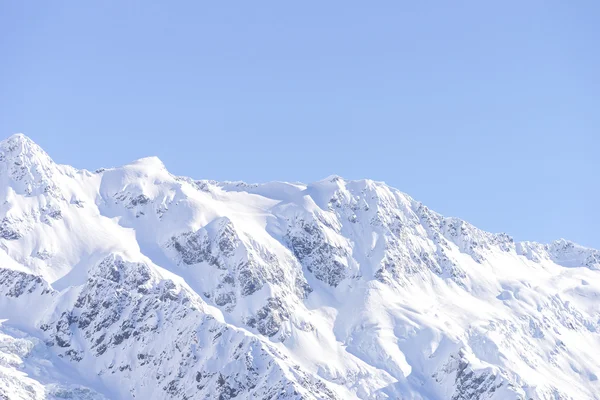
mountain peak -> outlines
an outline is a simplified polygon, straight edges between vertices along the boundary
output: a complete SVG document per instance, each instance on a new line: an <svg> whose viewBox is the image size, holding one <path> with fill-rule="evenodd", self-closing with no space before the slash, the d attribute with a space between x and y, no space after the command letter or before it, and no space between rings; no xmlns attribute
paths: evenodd
<svg viewBox="0 0 600 400"><path fill-rule="evenodd" d="M3 142L14 141L18 141L33 142L29 137L22 133L16 133L14 134L2 141Z"/></svg>
<svg viewBox="0 0 600 400"><path fill-rule="evenodd" d="M345 179L339 175L333 174L325 178L320 181L321 182L332 182L345 181Z"/></svg>
<svg viewBox="0 0 600 400"><path fill-rule="evenodd" d="M20 145L18 144L27 145L33 145L37 146L37 144L30 138L24 134L22 133L16 133L1 141L0 144L5 145L3 144Z"/></svg>
<svg viewBox="0 0 600 400"><path fill-rule="evenodd" d="M47 188L51 183L51 179L54 174L56 169L56 165L46 152L30 138L21 133L17 133L0 142L0 174L5 174L15 182L19 183L15 188L16 190L30 195L36 188Z"/></svg>
<svg viewBox="0 0 600 400"><path fill-rule="evenodd" d="M134 165L143 167L154 168L163 169L167 169L161 159L156 156L147 156L149 157L144 157L136 160L129 164L130 165Z"/></svg>
<svg viewBox="0 0 600 400"><path fill-rule="evenodd" d="M21 133L17 133L0 142L0 149L5 157L9 155L16 157L21 155L26 156L41 156L48 159L51 163L52 161L44 150L31 139L27 136Z"/></svg>

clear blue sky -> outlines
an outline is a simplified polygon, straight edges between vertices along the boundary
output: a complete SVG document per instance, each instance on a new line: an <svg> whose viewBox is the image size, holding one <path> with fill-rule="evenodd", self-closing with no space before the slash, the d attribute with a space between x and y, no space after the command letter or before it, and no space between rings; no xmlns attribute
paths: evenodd
<svg viewBox="0 0 600 400"><path fill-rule="evenodd" d="M383 181L406 192L445 215L461 217L486 230L509 233L519 240L548 241L563 237L600 249L600 2L562 0L439 2L403 1L266 1L248 2L184 1L88 1L3 1L0 10L0 137L21 131L36 141L58 162L89 169L121 165L143 156L158 155L172 173L200 178L260 182L272 180L314 181L335 173L349 179L366 177Z"/></svg>

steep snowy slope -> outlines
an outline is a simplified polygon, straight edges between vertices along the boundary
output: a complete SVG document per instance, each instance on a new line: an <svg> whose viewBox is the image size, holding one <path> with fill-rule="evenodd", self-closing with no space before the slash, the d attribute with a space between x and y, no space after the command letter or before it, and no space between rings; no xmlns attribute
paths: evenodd
<svg viewBox="0 0 600 400"><path fill-rule="evenodd" d="M0 142L0 318L5 319L0 336L0 392L7 398L39 399L60 397L57 393L81 399L196 399L200 398L277 399L600 399L600 252L562 240L546 245L529 242L515 243L508 235L486 233L459 219L443 217L404 194L377 181L347 181L336 176L311 184L273 182L259 185L195 180L171 175L157 158L145 158L123 167L89 172L55 164L41 148L21 134Z"/></svg>

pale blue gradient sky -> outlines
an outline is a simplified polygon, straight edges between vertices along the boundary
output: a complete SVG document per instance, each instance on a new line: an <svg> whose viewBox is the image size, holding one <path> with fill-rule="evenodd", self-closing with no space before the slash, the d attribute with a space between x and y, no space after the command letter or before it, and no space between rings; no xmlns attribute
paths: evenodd
<svg viewBox="0 0 600 400"><path fill-rule="evenodd" d="M350 179L366 177L387 182L446 215L461 217L486 230L507 232L519 240L548 241L563 237L600 249L600 183L600 3L596 1L560 1L546 0L488 2L328 1L323 2L91 1L3 1L0 8L0 137L22 131L41 145L56 161L88 169L120 165L147 155L159 155L171 172L196 178L258 182L271 180L314 181L334 173Z"/></svg>

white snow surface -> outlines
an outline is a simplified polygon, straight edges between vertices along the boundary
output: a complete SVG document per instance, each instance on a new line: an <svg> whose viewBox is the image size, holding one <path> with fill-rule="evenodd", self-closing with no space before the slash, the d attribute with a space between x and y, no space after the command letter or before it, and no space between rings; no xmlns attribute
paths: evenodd
<svg viewBox="0 0 600 400"><path fill-rule="evenodd" d="M38 145L20 133L0 142L0 319L0 399L440 399L600 399L600 252L562 239L550 244L515 242L508 235L487 233L459 219L443 217L407 195L380 182L366 180L349 181L336 176L311 184L278 182L259 184L197 180L171 175L159 159L150 156L122 167L91 172L56 164Z"/></svg>

